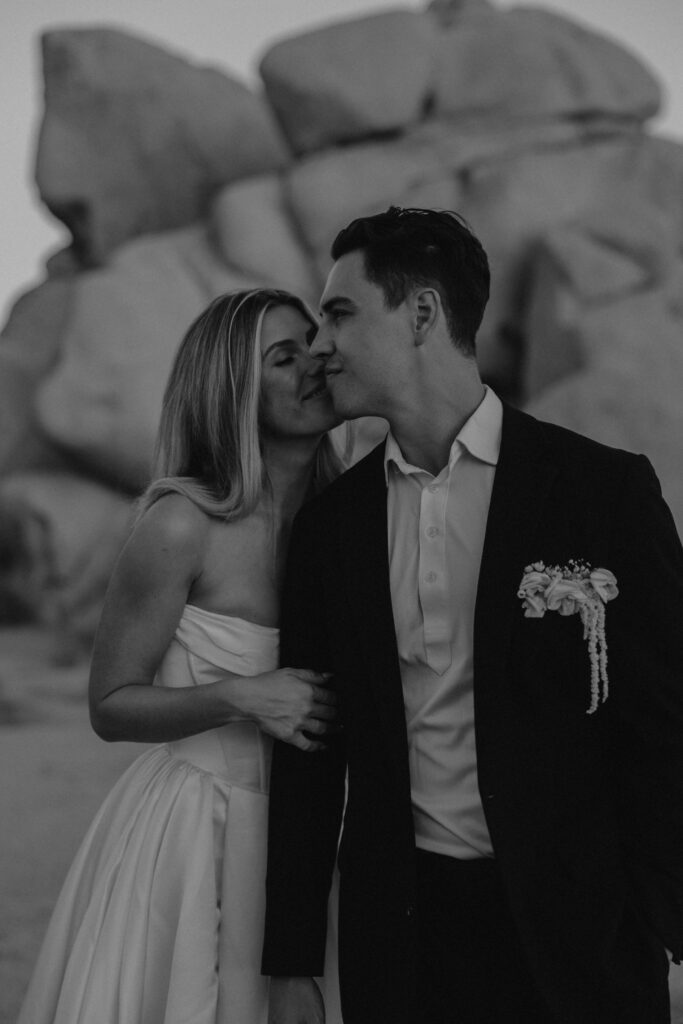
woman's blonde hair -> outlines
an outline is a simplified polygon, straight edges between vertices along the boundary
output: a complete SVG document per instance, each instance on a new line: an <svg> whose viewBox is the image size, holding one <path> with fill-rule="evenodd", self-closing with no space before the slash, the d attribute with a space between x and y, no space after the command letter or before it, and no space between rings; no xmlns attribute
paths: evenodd
<svg viewBox="0 0 683 1024"><path fill-rule="evenodd" d="M317 327L315 317L303 301L286 291L263 288L233 292L216 298L190 326L178 349L164 394L153 467L153 479L138 503L138 518L158 499L168 493L183 493L206 513L228 521L242 517L253 511L268 486L259 437L259 410L261 379L261 330L266 311L277 306L292 306ZM337 476L344 467L327 434L319 443L314 470L314 489L319 490Z"/></svg>

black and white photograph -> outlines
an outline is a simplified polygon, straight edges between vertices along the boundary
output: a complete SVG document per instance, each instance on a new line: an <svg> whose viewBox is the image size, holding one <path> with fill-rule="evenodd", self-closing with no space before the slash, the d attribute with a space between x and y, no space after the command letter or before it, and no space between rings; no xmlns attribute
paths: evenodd
<svg viewBox="0 0 683 1024"><path fill-rule="evenodd" d="M533 6L504 0L4 0L0 20L2 159L0 316L0 1024L683 1024L683 74L680 0L542 0Z"/></svg>

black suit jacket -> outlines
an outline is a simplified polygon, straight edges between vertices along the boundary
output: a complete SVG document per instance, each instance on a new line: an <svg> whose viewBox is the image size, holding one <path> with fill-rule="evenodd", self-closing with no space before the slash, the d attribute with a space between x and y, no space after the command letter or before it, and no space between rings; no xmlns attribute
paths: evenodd
<svg viewBox="0 0 683 1024"><path fill-rule="evenodd" d="M655 1018L641 965L664 944L679 957L683 951L683 551L654 473L646 458L609 448L505 406L501 449L489 512L476 601L474 637L474 698L479 787L496 857L531 968L559 1021L575 1024L639 1024ZM314 975L322 973L328 891L337 848L348 769L348 798L340 847L340 965L345 1021L414 1022L414 843L404 710L389 586L385 481L382 444L300 512L293 531L282 611L282 665L333 671L341 703L344 730L326 753L311 755L284 744L276 744L272 777L264 973L277 975ZM565 564L574 557L615 572L621 593L606 608L611 696L589 716L590 665L579 616L526 619L516 591L528 563Z"/></svg>

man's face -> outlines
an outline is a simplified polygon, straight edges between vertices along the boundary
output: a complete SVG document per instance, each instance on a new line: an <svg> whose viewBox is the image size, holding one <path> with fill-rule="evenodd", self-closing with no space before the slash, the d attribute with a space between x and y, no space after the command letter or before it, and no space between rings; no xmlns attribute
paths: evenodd
<svg viewBox="0 0 683 1024"><path fill-rule="evenodd" d="M382 289L366 278L362 251L354 251L343 256L335 263L329 275L321 300L321 324L310 353L326 358L326 377L336 413L346 419L375 415L387 417L400 397L407 368L405 364L413 339L409 309L404 302L393 311L386 306Z"/></svg>

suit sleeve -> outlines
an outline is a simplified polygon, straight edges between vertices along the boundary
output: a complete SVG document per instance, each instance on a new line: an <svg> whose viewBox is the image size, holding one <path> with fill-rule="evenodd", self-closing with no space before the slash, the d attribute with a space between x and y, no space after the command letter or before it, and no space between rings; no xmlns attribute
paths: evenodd
<svg viewBox="0 0 683 1024"><path fill-rule="evenodd" d="M623 844L637 906L677 961L683 956L683 550L669 509L662 497L659 482L648 460L641 456L633 461L614 538L615 569L621 593L607 609L607 630L613 723L615 789Z"/></svg>
<svg viewBox="0 0 683 1024"><path fill-rule="evenodd" d="M346 764L341 736L335 735L325 752L304 752L289 744L278 742L274 746L270 794L266 919L262 973L283 976L322 976L324 965L328 898L343 810ZM335 668L329 641L323 582L325 568L320 554L329 547L320 520L307 507L296 519L291 537L281 611L281 666L332 672Z"/></svg>

